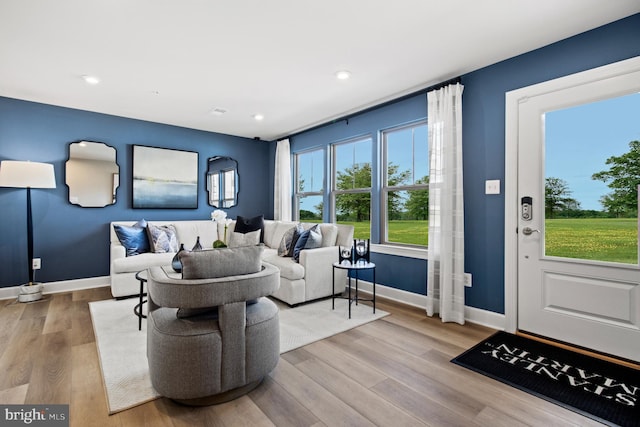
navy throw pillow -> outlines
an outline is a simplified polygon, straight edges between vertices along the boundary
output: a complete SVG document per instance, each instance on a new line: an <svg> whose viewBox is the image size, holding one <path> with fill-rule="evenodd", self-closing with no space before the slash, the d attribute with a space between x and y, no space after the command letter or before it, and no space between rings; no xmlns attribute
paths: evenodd
<svg viewBox="0 0 640 427"><path fill-rule="evenodd" d="M301 224L297 224L295 227L289 248L288 252L285 256L289 257L293 257L295 247L298 240L300 236L304 231L304 229Z"/></svg>
<svg viewBox="0 0 640 427"><path fill-rule="evenodd" d="M300 234L295 244L295 246L293 252L293 259L297 262L299 262L300 251L304 249L310 236L311 230L306 230Z"/></svg>
<svg viewBox="0 0 640 427"><path fill-rule="evenodd" d="M264 216L260 215L255 217L245 217L238 215L236 221L234 231L245 234L249 232L260 230L260 243L264 243Z"/></svg>
<svg viewBox="0 0 640 427"><path fill-rule="evenodd" d="M141 220L132 226L114 225L114 230L120 242L125 248L127 256L134 256L140 254L145 253L150 251L150 246L146 230L147 224L145 220Z"/></svg>

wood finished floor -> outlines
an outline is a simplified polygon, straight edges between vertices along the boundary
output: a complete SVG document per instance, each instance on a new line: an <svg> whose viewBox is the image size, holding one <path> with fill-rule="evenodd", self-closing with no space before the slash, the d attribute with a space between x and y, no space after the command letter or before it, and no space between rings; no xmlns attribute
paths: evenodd
<svg viewBox="0 0 640 427"><path fill-rule="evenodd" d="M521 426L593 426L601 424L555 405L450 363L450 359L493 333L491 329L475 325L442 324L439 320L426 317L423 310L379 300L378 307L392 313L385 318L282 355L278 366L257 389L237 400L216 406L197 408L184 407L164 398L109 416L88 306L88 302L112 298L108 287L50 295L42 302L21 304L6 300L0 302L0 404L70 404L70 426L315 426Z"/></svg>

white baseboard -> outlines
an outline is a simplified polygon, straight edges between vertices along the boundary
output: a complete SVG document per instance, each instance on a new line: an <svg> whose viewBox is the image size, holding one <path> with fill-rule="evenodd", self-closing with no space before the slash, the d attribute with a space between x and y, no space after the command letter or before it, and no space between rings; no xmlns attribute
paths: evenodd
<svg viewBox="0 0 640 427"><path fill-rule="evenodd" d="M78 279L45 283L43 283L43 293L48 294L73 291L78 290L102 287L110 286L110 276L105 276L103 277L98 277ZM20 286L0 288L0 300L17 298Z"/></svg>
<svg viewBox="0 0 640 427"><path fill-rule="evenodd" d="M103 277L99 277L53 282L43 284L44 288L43 293L47 294L65 292L93 288L110 286L110 279L108 275ZM423 309L426 307L426 296L382 285L376 284L376 294L387 299ZM485 326L499 330L504 330L505 326L505 315L468 306L465 309L465 321ZM0 300L17 298L19 291L19 286L12 287L0 288ZM372 283L364 280L359 280L359 289L365 292L372 293Z"/></svg>
<svg viewBox="0 0 640 427"><path fill-rule="evenodd" d="M382 285L376 284L376 295L394 301L423 309L426 307L426 296ZM499 330L504 330L505 326L505 315L481 309L465 306L465 321L476 324ZM372 293L372 283L367 281L359 280L359 289L365 292Z"/></svg>

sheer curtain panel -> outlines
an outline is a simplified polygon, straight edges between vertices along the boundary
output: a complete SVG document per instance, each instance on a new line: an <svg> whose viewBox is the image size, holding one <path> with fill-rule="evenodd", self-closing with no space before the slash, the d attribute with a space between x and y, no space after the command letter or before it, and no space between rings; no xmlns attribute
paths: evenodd
<svg viewBox="0 0 640 427"><path fill-rule="evenodd" d="M464 218L462 152L462 99L463 85L455 84L427 93L428 109L428 131L430 164L429 181L429 211L427 297L426 311L430 317L438 312L443 322L456 322L464 325Z"/></svg>
<svg viewBox="0 0 640 427"><path fill-rule="evenodd" d="M292 217L291 168L290 144L288 139L284 139L277 142L275 161L274 194L274 220L291 221Z"/></svg>

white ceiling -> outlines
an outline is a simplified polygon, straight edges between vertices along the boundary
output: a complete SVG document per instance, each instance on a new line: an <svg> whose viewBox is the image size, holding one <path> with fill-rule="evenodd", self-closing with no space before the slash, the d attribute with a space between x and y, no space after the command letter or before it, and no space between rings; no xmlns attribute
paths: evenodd
<svg viewBox="0 0 640 427"><path fill-rule="evenodd" d="M633 14L640 12L639 0L365 0L229 0L0 0L0 96L16 98L234 135L273 140L429 86ZM340 69L350 70L353 78L339 82L333 74ZM95 74L102 82L90 87L80 77ZM228 111L219 117L210 113L215 107ZM258 123L251 116L264 113L265 119Z"/></svg>

